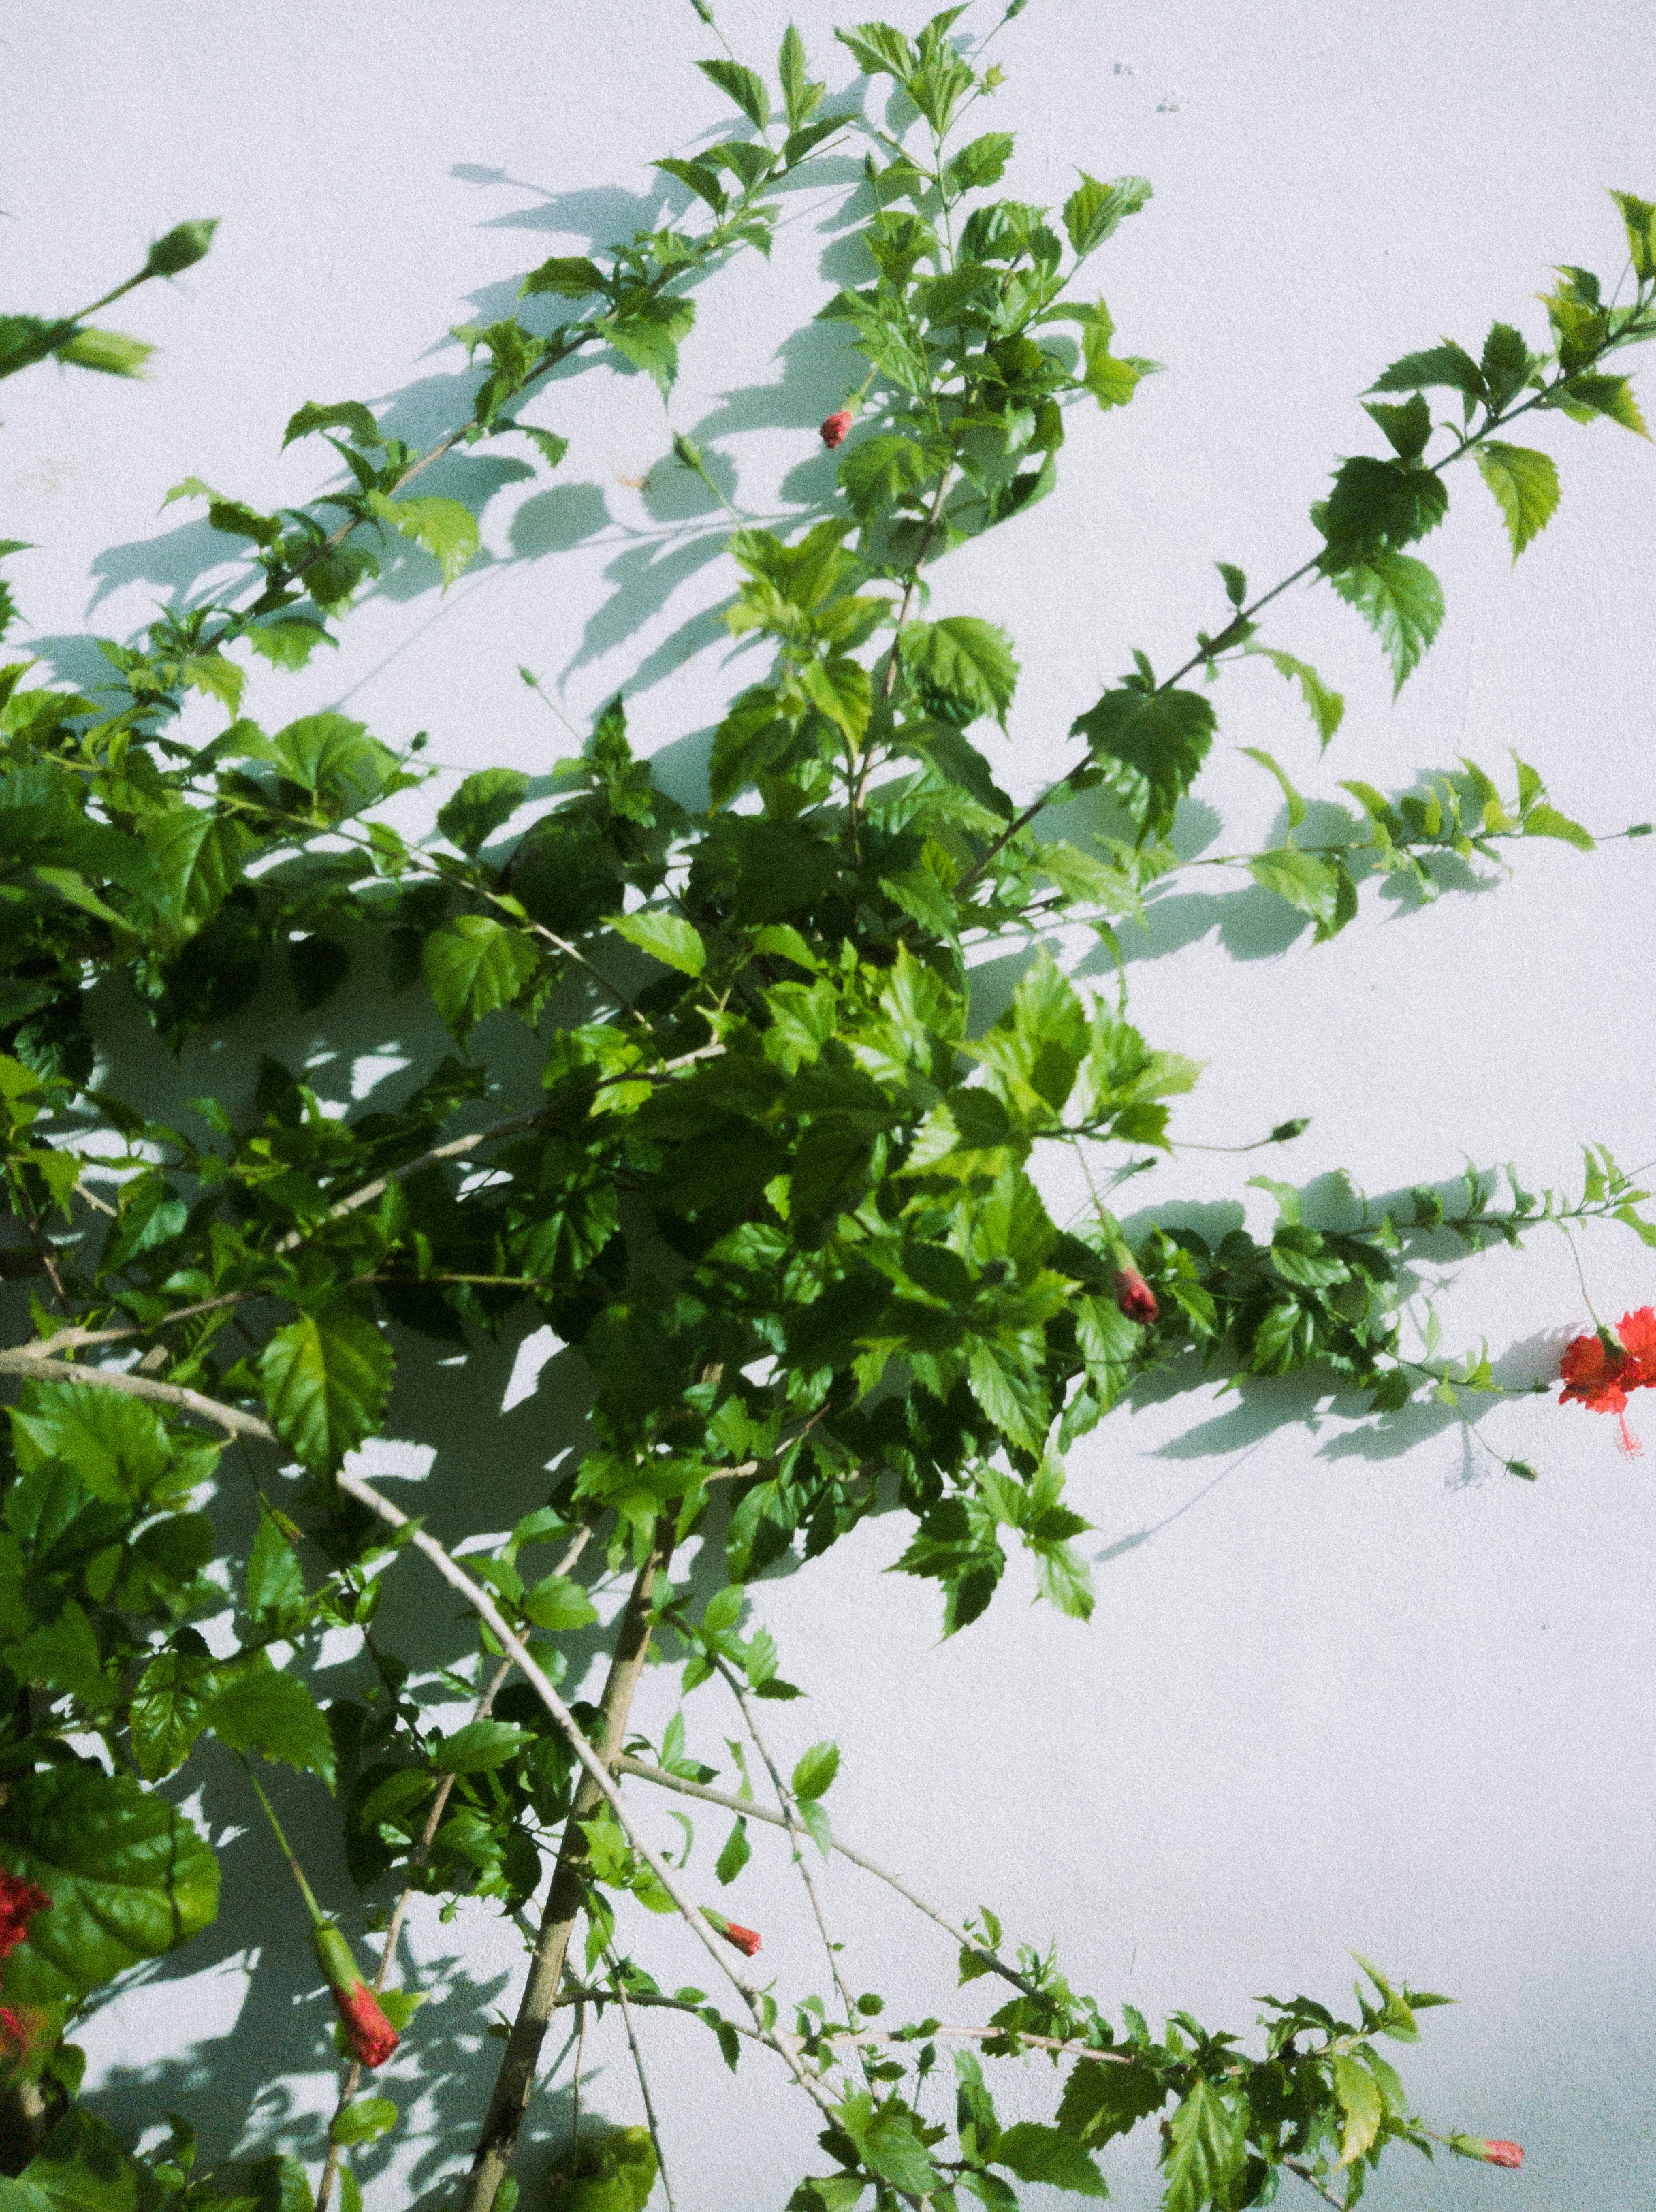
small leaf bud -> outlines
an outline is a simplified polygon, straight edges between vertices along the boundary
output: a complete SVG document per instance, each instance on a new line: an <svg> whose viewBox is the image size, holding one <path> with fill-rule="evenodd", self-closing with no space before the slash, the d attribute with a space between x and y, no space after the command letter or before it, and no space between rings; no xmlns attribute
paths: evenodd
<svg viewBox="0 0 1656 2212"><path fill-rule="evenodd" d="M147 276L174 276L197 263L208 254L217 224L217 218L182 222L151 245L144 271Z"/></svg>

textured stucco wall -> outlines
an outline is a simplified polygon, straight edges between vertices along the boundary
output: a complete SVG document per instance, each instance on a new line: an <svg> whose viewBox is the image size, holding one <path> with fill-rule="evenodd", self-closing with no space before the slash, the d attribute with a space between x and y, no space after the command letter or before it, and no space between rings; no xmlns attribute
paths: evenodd
<svg viewBox="0 0 1656 2212"><path fill-rule="evenodd" d="M1526 1401L1490 1416L1491 1437L1542 1470L1533 1489L1499 1476L1445 1412L1360 1427L1294 1382L1231 1397L1151 1395L1076 1452L1071 1486L1096 1528L1098 1613L1086 1630L1037 1609L1019 1568L986 1624L940 1646L931 1592L882 1571L901 1541L886 1520L758 1598L810 1704L778 1711L787 1748L831 1734L846 1747L838 1822L959 1911L986 1898L1101 1997L1244 2024L1260 1990L1338 1992L1354 1948L1462 1998L1405 2063L1429 2113L1527 2144L1526 2175L1398 2166L1370 2203L1604 2212L1647 2202L1651 2158L1653 1510L1648 1466L1617 1457L1611 1424ZM215 541L162 495L186 473L268 503L313 490L321 449L276 450L285 417L306 398L394 398L393 426L418 440L456 420L465 385L448 325L503 309L525 266L626 233L658 204L648 159L691 146L719 104L689 64L708 46L688 5L494 0L0 0L8 128L0 154L5 305L51 311L90 298L175 219L221 215L218 248L171 294L148 289L109 319L163 345L148 387L39 372L5 391L0 534L37 541L16 579L49 659L80 673L88 630L119 637L206 574ZM1054 498L937 573L937 605L1004 622L1025 665L1004 780L1032 792L1065 755L1062 732L1139 644L1162 664L1215 610L1212 557L1268 580L1301 560L1329 458L1374 446L1354 397L1398 353L1518 316L1554 261L1619 265L1620 228L1602 185L1656 191L1652 16L1633 0L1491 9L1331 0L1192 0L1133 9L1040 0L1004 36L996 125L1021 132L1014 190L1060 200L1072 168L1149 173L1157 196L1095 264L1127 348L1169 364L1125 415L1076 418ZM1584 1136L1640 1162L1651 1141L1650 844L1524 852L1508 885L1415 912L1368 891L1360 924L1316 951L1222 883L1174 899L1131 964L1134 1013L1155 1039L1210 1063L1184 1131L1225 1143L1307 1112L1308 1135L1263 1164L1299 1179L1340 1167L1375 1192L1510 1158L1533 1184L1570 1177ZM544 769L569 743L516 674L529 663L581 725L623 684L638 736L693 781L699 743L746 672L710 620L730 576L646 380L595 369L529 410L574 441L550 484L473 459L445 488L482 496L488 557L443 599L414 568L352 615L342 650L298 678L255 674L248 710L269 720L341 702L391 739L425 727L439 762ZM1271 747L1315 790L1518 747L1596 829L1656 815L1648 738L1656 452L1617 429L1551 421L1565 503L1513 574L1486 493L1467 476L1429 549L1450 603L1441 639L1395 709L1374 642L1329 593L1289 597L1270 632L1348 693L1348 720L1321 771L1302 711L1265 669L1226 678L1222 739ZM838 270L828 191L801 194L770 265L751 256L704 290L670 422L717 450L756 512L824 482L813 425L846 388L838 339L808 325ZM210 1966L124 1996L87 2038L112 2118L175 2105L224 2149L308 1979L285 1895L252 1837ZM807 2117L756 2062L733 2085L695 2030L649 2025L684 2212L761 2212L807 2158ZM1558 1240L1469 1267L1445 1311L1524 1380L1584 1318L1570 1259ZM555 1425L558 1364L540 1341L431 1378L441 1461L482 1484L476 1408L505 1410L488 1455L532 1471ZM838 1867L825 1890L860 1968L915 2008L949 2008L948 1945ZM373 2194L386 2208L431 2185L479 2107L477 2077L437 2086ZM416 1939L457 2006L517 1972L512 1933L473 1911ZM786 1982L817 1977L779 1856L741 1894ZM1269 828L1273 788L1229 751L1203 786L1233 850ZM1604 1234L1583 1249L1601 1311L1652 1297L1656 1255ZM1198 1153L1137 1187L1143 1198L1226 1199L1257 1163ZM359 1058L323 1079L361 1091L397 1064L395 1009L361 1005ZM295 2072L263 2116L300 2145L330 2080ZM787 16L773 0L727 0L736 50L768 57ZM605 2042L595 2097L616 2118L636 2115L625 2052ZM258 2012L245 2004L245 1962L261 1947L291 1969ZM233 1047L184 1089L239 1085L248 1061ZM1125 2206L1152 2201L1131 2154L1112 2177ZM826 50L831 11L801 0L802 27ZM246 1826L227 1790L209 1814Z"/></svg>

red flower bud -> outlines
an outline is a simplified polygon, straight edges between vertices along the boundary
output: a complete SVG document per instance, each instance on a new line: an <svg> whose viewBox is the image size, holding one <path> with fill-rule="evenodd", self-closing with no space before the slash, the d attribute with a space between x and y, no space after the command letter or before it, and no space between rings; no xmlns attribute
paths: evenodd
<svg viewBox="0 0 1656 2212"><path fill-rule="evenodd" d="M1157 1320L1159 1310L1155 1294L1141 1273L1132 1267L1123 1267L1117 1274L1114 1285L1114 1301L1124 1315L1134 1321L1148 1324Z"/></svg>
<svg viewBox="0 0 1656 2212"><path fill-rule="evenodd" d="M384 2064L397 2048L399 2039L370 1988L360 1979L348 1994L335 1988L332 1994L353 2057L366 2068L373 2069Z"/></svg>
<svg viewBox="0 0 1656 2212"><path fill-rule="evenodd" d="M847 436L854 419L849 409L842 408L828 415L820 425L820 435L825 446L831 450L837 447Z"/></svg>
<svg viewBox="0 0 1656 2212"><path fill-rule="evenodd" d="M737 1923L726 1922L718 1930L725 1938L746 1956L750 1958L756 1954L762 1946L760 1934Z"/></svg>
<svg viewBox="0 0 1656 2212"><path fill-rule="evenodd" d="M1485 2162L1512 2169L1521 2168L1525 2154L1521 2146L1513 2142L1504 2140L1485 2141L1483 2154Z"/></svg>
<svg viewBox="0 0 1656 2212"><path fill-rule="evenodd" d="M3 1960L25 1938L30 1919L51 1903L46 1894L35 1885L0 1869L0 1960Z"/></svg>

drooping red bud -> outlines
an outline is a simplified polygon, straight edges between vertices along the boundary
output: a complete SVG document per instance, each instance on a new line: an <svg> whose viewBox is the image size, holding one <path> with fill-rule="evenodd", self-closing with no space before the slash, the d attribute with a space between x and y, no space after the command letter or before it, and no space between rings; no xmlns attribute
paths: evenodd
<svg viewBox="0 0 1656 2212"><path fill-rule="evenodd" d="M759 1933L736 1923L726 1922L720 1931L727 1941L745 1955L750 1958L758 1953L761 1947L761 1939Z"/></svg>
<svg viewBox="0 0 1656 2212"><path fill-rule="evenodd" d="M820 435L825 446L831 450L837 447L847 436L854 419L849 409L841 408L829 414L820 425Z"/></svg>
<svg viewBox="0 0 1656 2212"><path fill-rule="evenodd" d="M349 1994L334 1988L332 1994L353 2057L367 2069L375 2069L387 2061L397 2048L399 2038L367 1984L359 1980Z"/></svg>
<svg viewBox="0 0 1656 2212"><path fill-rule="evenodd" d="M1505 2140L1485 2141L1483 2155L1485 2162L1512 2169L1521 2168L1524 2160L1522 2147L1514 2142Z"/></svg>
<svg viewBox="0 0 1656 2212"><path fill-rule="evenodd" d="M1158 1318L1159 1308L1154 1292L1142 1274L1134 1267L1124 1266L1117 1274L1114 1285L1114 1299L1119 1308L1128 1318L1142 1323L1154 1322Z"/></svg>

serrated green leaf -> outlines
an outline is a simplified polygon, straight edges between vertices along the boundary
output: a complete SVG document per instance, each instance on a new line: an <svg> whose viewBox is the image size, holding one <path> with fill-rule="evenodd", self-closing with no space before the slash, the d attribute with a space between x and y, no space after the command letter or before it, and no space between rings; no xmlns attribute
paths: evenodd
<svg viewBox="0 0 1656 2212"><path fill-rule="evenodd" d="M304 1465L312 1472L332 1474L349 1451L377 1430L383 1417L395 1364L391 1346L375 1324L355 1305L341 1300L314 1313L302 1314L270 1336L259 1359L258 1371L271 1424Z"/></svg>
<svg viewBox="0 0 1656 2212"><path fill-rule="evenodd" d="M465 1775L485 1772L506 1762L534 1740L529 1731L517 1725L492 1718L482 1718L465 1723L452 1735L439 1741L433 1752L432 1762L438 1771Z"/></svg>
<svg viewBox="0 0 1656 2212"><path fill-rule="evenodd" d="M489 837L518 810L528 795L531 780L519 771L494 767L467 776L437 815L438 828L470 856L475 856Z"/></svg>
<svg viewBox="0 0 1656 2212"><path fill-rule="evenodd" d="M1022 2121L1004 2130L999 2136L990 2155L994 2164L1006 2166L1022 2180L1034 2184L1043 2184L1075 2196L1099 2199L1109 2193L1093 2159L1071 2135L1052 2126Z"/></svg>
<svg viewBox="0 0 1656 2212"><path fill-rule="evenodd" d="M727 58L697 61L695 66L725 93L755 127L762 131L769 121L768 95L762 79L752 70Z"/></svg>
<svg viewBox="0 0 1656 2212"><path fill-rule="evenodd" d="M1490 441L1476 448L1477 465L1501 508L1512 542L1513 562L1527 544L1544 528L1558 505L1560 489L1556 469L1550 457L1542 452Z"/></svg>
<svg viewBox="0 0 1656 2212"><path fill-rule="evenodd" d="M456 500L434 496L390 497L378 492L369 494L367 504L373 515L421 546L437 562L446 590L476 556L480 542L477 523L470 511Z"/></svg>
<svg viewBox="0 0 1656 2212"><path fill-rule="evenodd" d="M1135 176L1119 179L1107 185L1081 171L1082 184L1064 204L1063 218L1070 242L1077 257L1085 256L1107 240L1125 216L1140 210L1153 196L1149 179Z"/></svg>
<svg viewBox="0 0 1656 2212"><path fill-rule="evenodd" d="M704 973L707 950L699 931L682 916L658 911L640 911L610 916L610 927L632 944L677 971L695 978Z"/></svg>
<svg viewBox="0 0 1656 2212"><path fill-rule="evenodd" d="M915 621L904 626L899 645L903 665L931 713L940 705L955 709L943 718L958 723L991 714L1003 726L1016 690L1019 670L1008 635L994 624L975 617L955 615L933 623Z"/></svg>
<svg viewBox="0 0 1656 2212"><path fill-rule="evenodd" d="M1147 834L1162 835L1171 826L1177 804L1196 778L1206 757L1217 722L1211 704L1202 694L1180 689L1147 692L1125 687L1105 693L1097 704L1072 724L1072 733L1085 738L1095 759L1115 765L1115 780Z"/></svg>
<svg viewBox="0 0 1656 2212"><path fill-rule="evenodd" d="M294 1674L275 1670L267 1661L237 1674L208 1701L201 1713L201 1727L215 1734L231 1750L252 1752L317 1775L332 1788L335 1771L334 1748L327 1723L310 1688Z"/></svg>
<svg viewBox="0 0 1656 2212"><path fill-rule="evenodd" d="M307 403L288 420L282 439L283 448L300 437L336 428L343 428L354 444L368 449L384 446L373 413L362 403L347 402L331 404Z"/></svg>
<svg viewBox="0 0 1656 2212"><path fill-rule="evenodd" d="M1394 551L1383 551L1330 578L1336 592L1359 611L1378 637L1393 672L1395 696L1424 654L1443 622L1444 607L1441 588L1435 575L1425 564L1410 556Z"/></svg>
<svg viewBox="0 0 1656 2212"><path fill-rule="evenodd" d="M1234 2185L1245 2169L1247 2158L1245 2128L1235 2111L1211 2082L1198 2076L1172 2117L1163 2160L1165 2178L1164 2212L1207 2212L1228 2203Z"/></svg>
<svg viewBox="0 0 1656 2212"><path fill-rule="evenodd" d="M526 1591L523 1602L523 1611L533 1624L551 1632L568 1632L589 1626L599 1617L589 1595L582 1586L565 1577L551 1574Z"/></svg>
<svg viewBox="0 0 1656 2212"><path fill-rule="evenodd" d="M353 2144L373 2141L394 2127L399 2116L396 2106L388 2099L379 2096L355 2099L338 2111L330 2128L331 2141L341 2144Z"/></svg>
<svg viewBox="0 0 1656 2212"><path fill-rule="evenodd" d="M1371 2070L1354 2056L1338 2054L1330 2061L1335 2088L1344 2119L1340 2153L1339 2165L1350 2166L1364 2155L1374 2142L1384 2112L1379 2084Z"/></svg>
<svg viewBox="0 0 1656 2212"><path fill-rule="evenodd" d="M482 915L461 915L425 939L422 957L422 970L437 1012L449 1030L462 1042L487 1014L513 1006L537 977L541 962L534 944L527 933Z"/></svg>
<svg viewBox="0 0 1656 2212"><path fill-rule="evenodd" d="M1582 850L1594 850L1595 840L1588 830L1550 805L1543 804L1531 806L1521 818L1524 835L1550 837L1566 842Z"/></svg>

